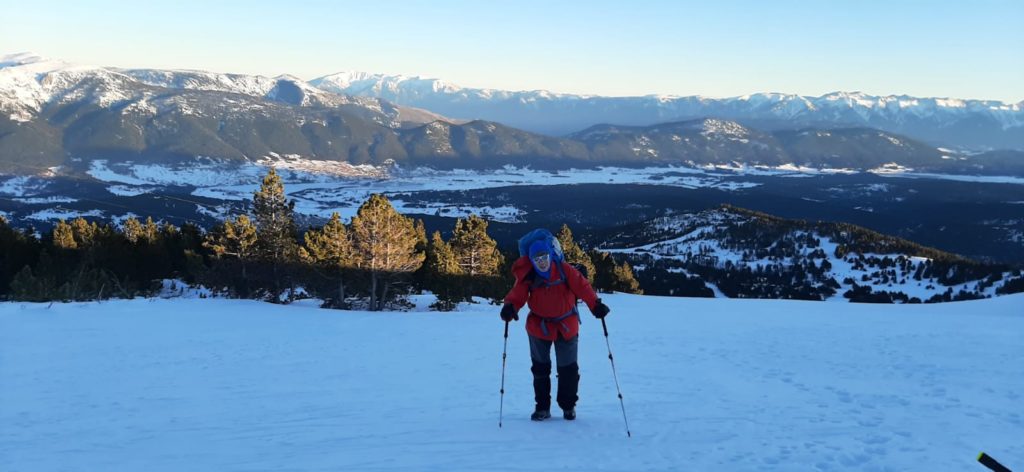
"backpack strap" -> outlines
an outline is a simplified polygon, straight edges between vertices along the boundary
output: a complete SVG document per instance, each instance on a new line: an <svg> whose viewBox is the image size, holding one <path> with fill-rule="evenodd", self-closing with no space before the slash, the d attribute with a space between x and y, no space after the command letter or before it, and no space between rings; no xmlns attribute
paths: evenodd
<svg viewBox="0 0 1024 472"><path fill-rule="evenodd" d="M530 272L533 279L528 287L531 293L534 288L543 287L549 287L564 284L571 290L564 268L559 264L558 269L559 275L559 279L553 282L539 276L534 272ZM551 319L538 316L541 321L541 327L545 337L549 335L549 331L547 325L550 322L559 322L565 329L569 329L563 320L575 315L582 326L582 317L579 317L578 308L579 298L574 297L574 301L572 309L568 312L556 318Z"/></svg>
<svg viewBox="0 0 1024 472"><path fill-rule="evenodd" d="M559 276L558 280L553 282L540 276L534 272L530 273L533 278L530 285L530 291L535 288L541 287L545 287L545 288L562 284L566 284L568 287L568 280L563 268L559 266L558 268Z"/></svg>
<svg viewBox="0 0 1024 472"><path fill-rule="evenodd" d="M574 305L570 311L556 318L546 318L538 316L542 331L545 337L549 336L548 323L553 323L555 322L560 323L563 328L567 331L568 327L565 323L566 319L572 316L577 316L579 319L579 314L576 306Z"/></svg>

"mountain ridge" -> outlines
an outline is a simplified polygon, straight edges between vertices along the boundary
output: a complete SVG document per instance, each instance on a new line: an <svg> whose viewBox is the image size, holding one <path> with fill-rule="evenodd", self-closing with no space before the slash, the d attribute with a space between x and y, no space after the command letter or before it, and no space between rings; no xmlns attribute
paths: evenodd
<svg viewBox="0 0 1024 472"><path fill-rule="evenodd" d="M868 127L840 127L858 132L826 128L810 137L792 131L753 127L737 120L708 117L648 125L603 125L561 137L536 133L491 120L459 121L422 109L397 105L384 98L339 95L289 76L268 77L193 71L175 71L78 66L25 54L0 57L0 166L7 172L30 168L47 169L83 159L158 160L204 157L256 161L272 155L290 155L305 159L381 165L390 162L446 167L467 165L491 167L512 164L557 166L594 165L706 164L797 165L865 170L888 164L938 171L952 167L988 172L988 158L944 152L907 137ZM1024 161L1011 152L998 155L998 168L1023 173ZM768 107L777 107L784 95L765 101Z"/></svg>
<svg viewBox="0 0 1024 472"><path fill-rule="evenodd" d="M558 93L545 90L519 91L463 87L442 80L413 76L342 72L310 80L312 85L332 92L384 98L397 103L426 108L445 115L468 119L488 119L531 131L555 135L571 133L602 122L612 122L622 125L643 125L708 116L749 122L788 121L774 126L821 126L852 125L868 126L930 142L934 144L970 148L1004 148L1024 149L1024 101L1017 103L989 100L942 97L916 97L904 94L878 96L857 92L835 91L817 97L775 92L758 93L722 98L671 95L609 96Z"/></svg>

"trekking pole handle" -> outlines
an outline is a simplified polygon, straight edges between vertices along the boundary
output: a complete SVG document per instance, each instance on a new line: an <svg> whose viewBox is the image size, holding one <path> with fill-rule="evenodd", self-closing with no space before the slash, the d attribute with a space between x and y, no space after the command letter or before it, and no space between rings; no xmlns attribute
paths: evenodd
<svg viewBox="0 0 1024 472"><path fill-rule="evenodd" d="M602 325L605 337L607 338L608 336L608 332L606 323L604 318L601 318Z"/></svg>

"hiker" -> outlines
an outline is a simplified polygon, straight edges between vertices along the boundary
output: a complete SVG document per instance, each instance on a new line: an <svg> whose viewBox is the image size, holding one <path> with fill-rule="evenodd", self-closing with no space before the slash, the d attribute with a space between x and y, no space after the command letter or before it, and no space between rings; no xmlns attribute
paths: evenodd
<svg viewBox="0 0 1024 472"><path fill-rule="evenodd" d="M579 380L579 367L577 361L578 333L580 324L577 301L583 300L593 315L599 319L607 316L610 310L598 297L586 278L576 268L565 262L558 241L546 230L535 230L519 241L521 257L514 263L511 270L516 280L514 286L504 299L505 303L501 311L501 319L507 322L519 319L518 310L528 304L530 311L525 324L529 339L536 407L530 419L540 421L550 418L551 396L551 346L555 348L558 381L557 402L566 420L574 420Z"/></svg>

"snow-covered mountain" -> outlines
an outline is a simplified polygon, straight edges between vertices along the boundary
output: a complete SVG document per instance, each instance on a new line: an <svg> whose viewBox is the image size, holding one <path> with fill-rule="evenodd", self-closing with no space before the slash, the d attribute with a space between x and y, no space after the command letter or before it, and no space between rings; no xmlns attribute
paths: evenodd
<svg viewBox="0 0 1024 472"><path fill-rule="evenodd" d="M293 76L286 75L271 77L183 70L124 69L73 64L28 53L0 56L0 111L14 121L29 121L39 116L46 108L74 103L80 106L88 104L104 108L116 105L138 111L156 111L152 105L168 90L223 92L299 106L363 108L367 117L386 125L397 127L406 122L423 123L444 118L426 111L397 106L384 100L373 98L334 94L314 87Z"/></svg>
<svg viewBox="0 0 1024 472"><path fill-rule="evenodd" d="M398 138L401 128L444 119L429 112L395 105L383 99L337 95L317 89L294 77L284 76L273 78L192 71L129 70L75 65L27 54L0 57L0 168L7 172L39 174L57 166L69 170L75 160L108 159L148 161L191 160L200 155L225 160L258 160L274 155L298 155L308 159L379 163L406 157Z"/></svg>
<svg viewBox="0 0 1024 472"><path fill-rule="evenodd" d="M418 296L414 313L388 313L318 309L312 299L285 305L226 299L143 299L82 303L0 303L0 424L0 456L10 471L101 470L181 471L185 470L564 471L905 471L955 472L985 470L974 461L982 449L1015 470L1024 464L1024 415L1019 408L1024 389L1022 294L977 301L909 306L764 300L697 299L605 294L612 311L606 322L616 369L617 391L601 326L584 310L579 346L580 384L577 421L530 422L533 398L527 338L521 320L510 325L503 397L499 392L502 370L502 325L494 304L462 304L455 313L429 313L430 296Z"/></svg>
<svg viewBox="0 0 1024 472"><path fill-rule="evenodd" d="M92 160L148 162L192 162L197 158L254 162L277 156L291 156L291 160L384 165L391 162L414 166L497 168L507 164L567 168L575 166L659 164L680 165L728 164L755 165L789 165L865 171L887 164L933 172L1024 173L1024 162L1012 152L991 158L943 151L910 138L872 128L773 130L726 119L705 118L640 127L602 124L565 137L552 137L485 120L459 122L421 109L393 104L408 83L418 97L459 96L463 103L481 103L488 97L516 105L509 110L541 110L571 102L592 110L605 99L538 92L526 98L513 93L462 89L436 81L379 81L374 76L348 75L308 83L292 76L267 77L182 70L123 69L74 65L29 54L0 56L0 172L45 175L59 168L63 173L86 171ZM788 110L794 102L747 97L743 100L773 109ZM789 128L801 123L798 112L787 112ZM554 113L544 117L571 123L571 118ZM357 94L385 95L390 98L366 97ZM586 113L590 120L601 113Z"/></svg>
<svg viewBox="0 0 1024 472"><path fill-rule="evenodd" d="M544 91L512 91L461 87L438 79L353 72L344 72L326 76L310 81L313 86L336 93L383 98L399 104L424 108L452 117L498 121L508 125L539 133L562 135L598 124L641 125L708 117L729 119L768 129L789 129L806 126L825 127L869 127L906 135L938 145L984 149L1005 148L1024 149L1024 102L1017 103L949 98L925 98L902 95L875 96L857 92L835 92L817 97L777 93L759 93L722 99L697 96L673 96L609 97L555 93Z"/></svg>

